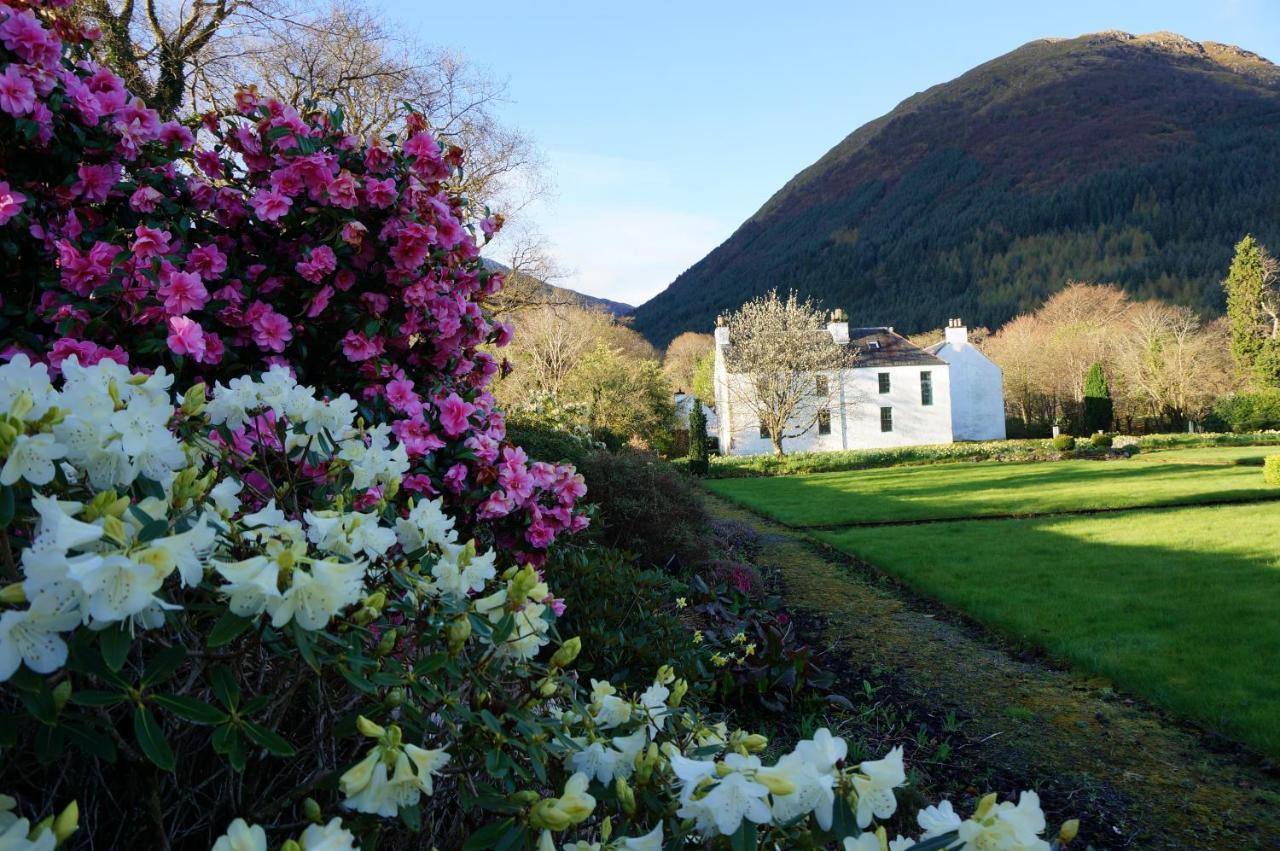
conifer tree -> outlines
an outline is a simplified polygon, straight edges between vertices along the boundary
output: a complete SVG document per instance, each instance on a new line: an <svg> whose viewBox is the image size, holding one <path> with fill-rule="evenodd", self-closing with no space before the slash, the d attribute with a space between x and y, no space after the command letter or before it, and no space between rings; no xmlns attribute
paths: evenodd
<svg viewBox="0 0 1280 851"><path fill-rule="evenodd" d="M690 471L699 474L705 474L708 466L708 443L706 431L706 418L701 401L695 398L691 407L688 421L689 431L689 447Z"/></svg>
<svg viewBox="0 0 1280 851"><path fill-rule="evenodd" d="M1230 325L1232 352L1239 374L1256 378L1259 357L1265 348L1269 336L1263 321L1262 308L1270 276L1273 272L1275 263L1264 247L1251 235L1246 235L1235 247L1235 254L1227 276L1223 283L1227 298L1227 317Z"/></svg>
<svg viewBox="0 0 1280 851"><path fill-rule="evenodd" d="M1113 404L1109 387L1102 364L1096 361L1089 369L1083 387L1083 424L1087 433L1109 430L1113 419Z"/></svg>

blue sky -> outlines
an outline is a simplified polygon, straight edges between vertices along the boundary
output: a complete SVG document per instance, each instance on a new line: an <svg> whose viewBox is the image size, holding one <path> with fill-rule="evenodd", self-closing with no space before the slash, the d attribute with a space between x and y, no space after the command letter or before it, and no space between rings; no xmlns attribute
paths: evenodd
<svg viewBox="0 0 1280 851"><path fill-rule="evenodd" d="M1138 33L1169 29L1191 38L1232 43L1280 63L1280 3L1275 0L1081 0L837 2L790 0L595 2L490 0L468 6L468 15L445 13L451 6L419 0L377 0L392 17L429 43L454 49L507 85L507 100L498 107L502 119L533 137L549 164L555 194L526 212L569 275L560 283L588 293L638 305L725 239L779 187L860 125L888 111L905 98L1036 38L1117 29Z"/></svg>

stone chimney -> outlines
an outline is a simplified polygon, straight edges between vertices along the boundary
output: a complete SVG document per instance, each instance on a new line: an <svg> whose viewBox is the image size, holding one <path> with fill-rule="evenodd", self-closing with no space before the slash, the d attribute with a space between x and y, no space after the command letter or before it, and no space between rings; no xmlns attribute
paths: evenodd
<svg viewBox="0 0 1280 851"><path fill-rule="evenodd" d="M716 325L714 333L716 346L719 347L727 346L729 342L729 330L726 317L722 314L716 317Z"/></svg>
<svg viewBox="0 0 1280 851"><path fill-rule="evenodd" d="M849 342L849 327L847 315L843 309L838 308L831 313L830 320L827 325L827 329L835 343L841 345L847 345Z"/></svg>
<svg viewBox="0 0 1280 851"><path fill-rule="evenodd" d="M955 348L961 348L968 345L968 339L967 328L959 317L948 320L948 325L945 330L945 342Z"/></svg>

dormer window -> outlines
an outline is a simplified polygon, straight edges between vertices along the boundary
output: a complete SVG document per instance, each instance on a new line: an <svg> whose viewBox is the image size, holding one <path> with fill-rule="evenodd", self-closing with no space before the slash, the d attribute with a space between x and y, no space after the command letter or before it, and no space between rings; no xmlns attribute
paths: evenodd
<svg viewBox="0 0 1280 851"><path fill-rule="evenodd" d="M872 350L879 349L880 345L878 341L868 341L867 348Z"/></svg>

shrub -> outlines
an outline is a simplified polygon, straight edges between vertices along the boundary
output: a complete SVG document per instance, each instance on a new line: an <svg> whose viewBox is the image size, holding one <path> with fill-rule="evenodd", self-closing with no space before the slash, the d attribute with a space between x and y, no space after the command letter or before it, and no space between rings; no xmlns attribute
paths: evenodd
<svg viewBox="0 0 1280 851"><path fill-rule="evenodd" d="M1236 433L1252 432L1273 429L1280 429L1280 389L1271 389L1252 393L1235 394L1220 399L1206 419L1205 428L1217 430L1229 430Z"/></svg>
<svg viewBox="0 0 1280 851"><path fill-rule="evenodd" d="M1268 484L1280 485L1280 454L1267 456L1264 461L1263 468L1264 481Z"/></svg>
<svg viewBox="0 0 1280 851"><path fill-rule="evenodd" d="M1089 433L1105 430L1111 427L1113 415L1113 404L1107 379L1101 363L1094 363L1089 368L1083 386L1082 426Z"/></svg>
<svg viewBox="0 0 1280 851"><path fill-rule="evenodd" d="M1101 432L1093 434L1090 438L1090 442L1094 448L1108 448L1112 447L1114 439L1112 435Z"/></svg>
<svg viewBox="0 0 1280 851"><path fill-rule="evenodd" d="M798 452L779 457L772 455L734 456L716 456L711 460L709 474L710 478L727 478L747 476L799 475L922 464L996 460L1033 460L1050 458L1045 440L1033 439L897 447L881 449Z"/></svg>
<svg viewBox="0 0 1280 851"><path fill-rule="evenodd" d="M664 566L674 557L685 565L693 565L707 556L706 528L708 519L693 482L670 464L649 453L623 447L615 452L600 449L584 456L578 469L592 482L588 499L600 509L593 524L593 534L604 546L636 553L647 566Z"/></svg>
<svg viewBox="0 0 1280 851"><path fill-rule="evenodd" d="M1075 449L1076 444L1076 440L1073 436L1065 434L1060 434L1052 439L1052 444L1055 450L1062 452L1069 452Z"/></svg>

